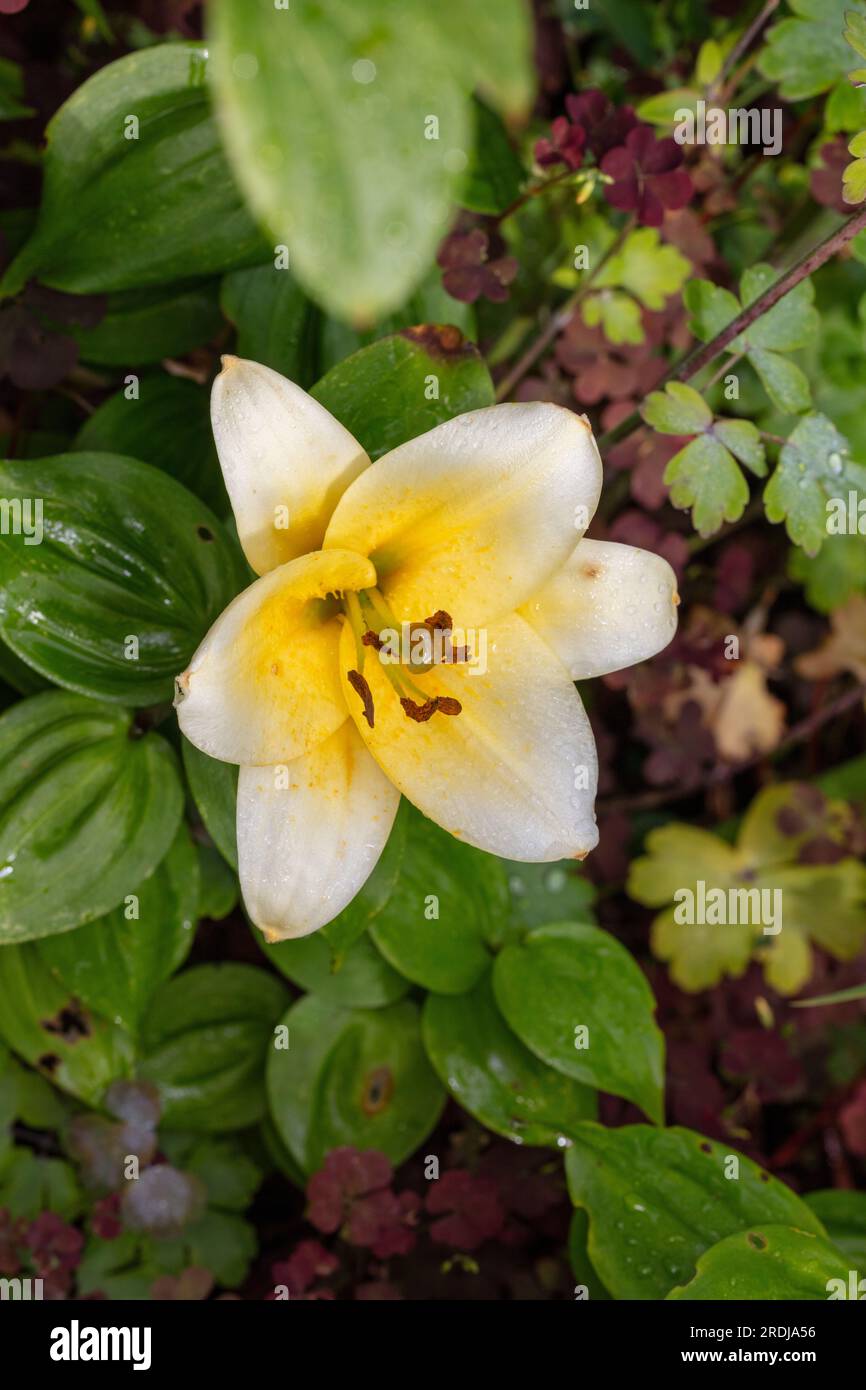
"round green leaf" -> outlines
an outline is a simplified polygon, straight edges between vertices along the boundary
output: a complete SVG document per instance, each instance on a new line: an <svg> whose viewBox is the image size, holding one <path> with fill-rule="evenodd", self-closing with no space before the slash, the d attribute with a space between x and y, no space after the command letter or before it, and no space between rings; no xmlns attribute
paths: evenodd
<svg viewBox="0 0 866 1390"><path fill-rule="evenodd" d="M591 1091L539 1061L508 1028L497 1009L489 978L482 979L470 992L457 996L430 995L423 1005L423 1037L427 1052L439 1077L456 1100L487 1128L524 1144L560 1146L573 1125L596 1114L595 1096Z"/></svg>
<svg viewBox="0 0 866 1390"><path fill-rule="evenodd" d="M56 683L101 698L142 705L171 700L174 677L181 672L206 631L244 582L238 556L212 511L164 472L132 458L85 452L0 467L0 494L21 506L20 514L30 533L0 535L0 634L23 660ZM40 543L31 543L40 510L42 517Z"/></svg>
<svg viewBox="0 0 866 1390"><path fill-rule="evenodd" d="M730 1235L706 1251L697 1261L697 1272L689 1284L673 1289L666 1297L673 1301L717 1301L744 1300L775 1301L827 1301L828 1297L850 1298L849 1260L825 1240L814 1234L782 1225L762 1225ZM853 1297L857 1298L857 1276L855 1272Z"/></svg>
<svg viewBox="0 0 866 1390"><path fill-rule="evenodd" d="M493 980L497 1002L508 1024L539 1059L581 1082L633 1101L651 1118L661 1123L663 1115L663 1038L654 1021L654 998L645 977L627 950L614 937L596 927L581 923L564 923L533 929L520 945L507 945L496 959Z"/></svg>
<svg viewBox="0 0 866 1390"><path fill-rule="evenodd" d="M324 375L310 392L356 437L373 459L461 413L494 404L494 390L489 371L477 348L455 326L421 325L387 336L345 358ZM431 380L435 382L435 395L430 391Z"/></svg>
<svg viewBox="0 0 866 1390"><path fill-rule="evenodd" d="M238 859L236 832L236 805L239 770L237 766L211 758L191 744L185 737L181 741L183 763L192 795L206 829L225 860L237 871Z"/></svg>
<svg viewBox="0 0 866 1390"><path fill-rule="evenodd" d="M498 860L462 843L413 810L408 815L407 842L396 886L382 909L370 923L369 932L380 952L403 976L440 994L460 994L472 986L486 970L491 960L484 939L490 934L497 909L505 902L504 877Z"/></svg>
<svg viewBox="0 0 866 1390"><path fill-rule="evenodd" d="M182 811L183 797L175 754L156 733L135 738L130 712L63 692L48 692L17 703L0 720L0 943L27 940L69 930L113 910L161 862L174 838Z"/></svg>
<svg viewBox="0 0 866 1390"><path fill-rule="evenodd" d="M342 1145L379 1149L397 1165L418 1147L436 1124L446 1095L429 1064L421 1041L417 1006L406 1000L376 1011L340 1010L310 995L293 1005L282 1021L288 1031L288 1047L272 1046L267 1062L267 1086L271 1114L281 1139L307 1173L317 1170L329 1149Z"/></svg>
<svg viewBox="0 0 866 1390"><path fill-rule="evenodd" d="M191 948L195 928L199 894L198 859L186 826L182 824L171 847L157 868L111 913L76 930L41 939L38 948L44 961L75 996L135 1034L153 991L180 966Z"/></svg>
<svg viewBox="0 0 866 1390"><path fill-rule="evenodd" d="M143 1059L138 1072L157 1086L162 1102L162 1119L167 1124L199 1132L241 1129L260 1120L265 1112L264 1067L266 1050L273 1041L273 1029L286 1006L287 992L279 980L262 970L241 964L206 965L187 970L164 984L153 998L142 1028Z"/></svg>
<svg viewBox="0 0 866 1390"><path fill-rule="evenodd" d="M111 1081L132 1075L133 1045L126 1031L89 1011L49 970L34 944L20 946L8 945L0 948L0 1032L10 1047L55 1084L89 1104L97 1104Z"/></svg>
<svg viewBox="0 0 866 1390"><path fill-rule="evenodd" d="M698 1258L713 1244L756 1223L783 1224L824 1236L822 1224L794 1192L742 1154L679 1126L663 1130L640 1124L609 1130L595 1123L582 1123L571 1132L572 1144L565 1155L566 1173L572 1201L588 1213L590 1224L588 1247L591 1262L615 1299L663 1299L670 1290L691 1278Z"/></svg>
<svg viewBox="0 0 866 1390"><path fill-rule="evenodd" d="M133 289L217 273L264 259L270 252L233 183L210 108L206 83L208 49L202 44L172 43L141 49L103 67L74 92L48 124L42 200L36 230L8 270L2 282L3 291L14 294L32 276L53 287L76 293Z"/></svg>
<svg viewBox="0 0 866 1390"><path fill-rule="evenodd" d="M315 994L324 1002L346 1007L377 1008L392 1004L409 990L409 981L390 966L366 935L361 936L338 956L320 931L296 940L268 944L256 929L255 935L259 945L273 965L284 975L307 991Z"/></svg>

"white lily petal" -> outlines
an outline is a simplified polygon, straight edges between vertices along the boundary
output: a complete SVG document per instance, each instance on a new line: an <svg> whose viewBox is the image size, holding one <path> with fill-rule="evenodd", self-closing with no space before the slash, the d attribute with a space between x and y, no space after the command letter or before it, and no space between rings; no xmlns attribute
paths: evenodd
<svg viewBox="0 0 866 1390"><path fill-rule="evenodd" d="M261 575L294 558L320 548L330 515L346 487L370 464L368 456L357 441L327 410L299 387L266 366L234 357L223 357L224 369L212 384L211 413L214 438L245 555L253 569Z"/></svg>
<svg viewBox="0 0 866 1390"><path fill-rule="evenodd" d="M603 675L642 662L667 646L676 631L678 597L676 575L666 560L654 553L623 544L582 539L567 563L519 611L557 654L574 680Z"/></svg>
<svg viewBox="0 0 866 1390"><path fill-rule="evenodd" d="M596 508L601 486L602 465L589 423L571 411L550 403L500 404L459 416L404 444L375 462L344 493L329 524L324 544L353 550L373 558L383 593L398 620L420 621L437 610L447 610L457 626L479 625L510 614L564 564Z"/></svg>
<svg viewBox="0 0 866 1390"><path fill-rule="evenodd" d="M214 758L245 765L282 763L302 755L336 731L347 717L338 668L340 619L324 601L327 595L375 585L375 569L365 557L334 550L306 555L265 575L235 598L208 632L176 686L179 727L190 741Z"/></svg>
<svg viewBox="0 0 866 1390"><path fill-rule="evenodd" d="M401 796L369 754L350 719L338 731L311 752L280 767L241 767L239 776L237 806L237 833L240 884L249 916L270 941L306 936L334 919L357 894L373 870L388 839Z"/></svg>
<svg viewBox="0 0 866 1390"><path fill-rule="evenodd" d="M373 696L374 727L364 721L361 702L345 676L356 664L355 646L348 624L343 631L340 653L347 703L365 743L390 779L428 817L457 837L483 850L514 860L545 862L586 855L599 839L593 810L597 779L597 756L592 732L576 689L557 657L522 618L512 615L487 633L486 674L469 665L438 665L425 675L413 677L425 697L446 696L461 702L459 715L436 714L421 724L406 716L378 654L370 650L362 672Z"/></svg>

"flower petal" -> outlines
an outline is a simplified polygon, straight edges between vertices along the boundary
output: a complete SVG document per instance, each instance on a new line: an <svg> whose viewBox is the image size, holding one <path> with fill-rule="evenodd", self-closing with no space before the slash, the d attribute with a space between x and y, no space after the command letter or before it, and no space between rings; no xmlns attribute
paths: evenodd
<svg viewBox="0 0 866 1390"><path fill-rule="evenodd" d="M351 720L346 720L340 729L306 755L277 767L242 767L238 778L237 831L240 882L248 914L270 941L305 936L333 920L356 895L373 870L388 839L401 796L368 753Z"/></svg>
<svg viewBox="0 0 866 1390"><path fill-rule="evenodd" d="M214 438L245 555L255 571L261 575L298 556L319 549L333 508L348 484L370 464L368 456L350 433L306 392L268 367L227 355L212 388L211 413Z"/></svg>
<svg viewBox="0 0 866 1390"><path fill-rule="evenodd" d="M628 667L656 654L670 642L676 630L677 580L668 561L651 552L623 544L582 539L565 566L519 611L556 653L574 680L597 676Z"/></svg>
<svg viewBox="0 0 866 1390"><path fill-rule="evenodd" d="M231 603L210 630L176 684L179 727L189 740L212 757L241 764L272 764L298 757L335 732L347 715L338 672L339 619L326 601L326 595L375 585L375 570L367 558L342 551L327 551L304 556L260 578Z"/></svg>
<svg viewBox="0 0 866 1390"><path fill-rule="evenodd" d="M363 718L361 703L346 678L355 661L355 646L348 624L343 631L340 656L347 702L366 744L389 778L424 814L463 841L506 858L534 862L583 857L598 841L593 808L597 779L595 742L578 694L558 659L524 620L514 614L488 633L486 674L480 674L483 665L438 665L425 675L413 678L426 696L448 696L461 702L460 714L437 713L421 724L406 716L377 653L369 653L362 672L373 696L374 724L370 729ZM484 649L480 634L469 634L477 658Z"/></svg>
<svg viewBox="0 0 866 1390"><path fill-rule="evenodd" d="M374 464L350 486L338 504L326 534L325 547L340 546L371 556L376 566L381 588L398 620L420 620L440 609L450 613L458 625L478 625L508 614L527 599L565 562L597 505L601 484L601 462L590 426L584 418L551 403L502 404L462 415L395 449Z"/></svg>

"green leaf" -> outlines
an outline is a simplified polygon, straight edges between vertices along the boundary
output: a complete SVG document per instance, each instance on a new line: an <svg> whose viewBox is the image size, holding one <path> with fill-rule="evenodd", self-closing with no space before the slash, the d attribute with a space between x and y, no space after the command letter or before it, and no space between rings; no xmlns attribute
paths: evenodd
<svg viewBox="0 0 866 1390"><path fill-rule="evenodd" d="M577 1284L586 1290L586 1297L592 1300L610 1301L610 1294L600 1280L589 1257L588 1248L588 1240L589 1224L586 1212L579 1208L575 1208L571 1218L568 1241L569 1261Z"/></svg>
<svg viewBox="0 0 866 1390"><path fill-rule="evenodd" d="M477 318L474 306L454 300L444 289L441 270L434 264L412 294L399 309L378 320L376 324L365 329L354 327L334 318L320 315L320 333L318 345L319 372L323 374L363 347L369 346L386 336L420 325L445 324L459 328L464 336L474 341L477 337Z"/></svg>
<svg viewBox="0 0 866 1390"><path fill-rule="evenodd" d="M846 167L843 173L843 198L846 203L854 205L861 203L866 197L866 159L858 157ZM848 146L851 154L862 153L862 149L858 151L855 147L858 140L862 141L860 136Z"/></svg>
<svg viewBox="0 0 866 1390"><path fill-rule="evenodd" d="M199 898L196 916L217 921L222 920L234 910L239 900L239 887L236 875L216 849L209 845L197 844L196 848L199 872Z"/></svg>
<svg viewBox="0 0 866 1390"><path fill-rule="evenodd" d="M41 939L38 949L44 961L74 996L135 1034L151 997L158 986L180 966L191 948L195 928L199 891L197 852L183 823L171 847L157 868L113 912L75 931Z"/></svg>
<svg viewBox="0 0 866 1390"><path fill-rule="evenodd" d="M490 1130L523 1144L558 1147L577 1122L595 1116L594 1092L539 1060L508 1027L499 1011L488 974L467 994L455 996L429 995L424 1006L422 1032L427 1053L439 1077L460 1105Z"/></svg>
<svg viewBox="0 0 866 1390"><path fill-rule="evenodd" d="M22 523L31 533L0 535L0 634L18 656L57 684L100 698L141 705L171 700L175 675L181 672L210 625L245 581L238 555L212 511L167 474L142 462L110 454L82 452L39 461L9 462L0 467L0 490L6 499L20 499ZM31 543L41 528L45 532L40 544Z"/></svg>
<svg viewBox="0 0 866 1390"><path fill-rule="evenodd" d="M0 718L0 942L23 941L71 929L111 911L151 873L166 853L176 833L182 809L182 792L175 755L156 733L134 738L130 712L65 693L49 692L21 701Z"/></svg>
<svg viewBox="0 0 866 1390"><path fill-rule="evenodd" d="M639 305L629 294L617 290L608 289L591 294L584 303L581 316L588 327L601 326L608 340L617 345L627 343L636 345L644 342L645 334Z"/></svg>
<svg viewBox="0 0 866 1390"><path fill-rule="evenodd" d="M167 357L181 357L215 337L223 325L218 303L215 282L196 285L131 290L109 295L105 314L97 325L91 328L73 327L70 331L78 343L80 358L86 362L129 369L133 366L156 363Z"/></svg>
<svg viewBox="0 0 866 1390"><path fill-rule="evenodd" d="M209 1207L230 1211L242 1212L248 1208L262 1180L262 1170L239 1146L235 1141L206 1139L197 1141L186 1152L180 1165L184 1170L200 1178L206 1184ZM165 1139L161 1135L161 1146L165 1148Z"/></svg>
<svg viewBox="0 0 866 1390"><path fill-rule="evenodd" d="M162 373L141 378L137 399L127 399L125 388L108 398L86 421L74 442L73 448L87 453L113 453L139 459L158 467L181 483L203 501L220 517L229 513L229 504L211 433L208 391L194 382Z"/></svg>
<svg viewBox="0 0 866 1390"><path fill-rule="evenodd" d="M756 1222L791 1225L818 1235L824 1234L820 1221L793 1191L738 1152L685 1128L658 1129L639 1124L608 1130L594 1123L582 1123L572 1133L572 1147L566 1152L566 1172L572 1201L588 1213L590 1224L588 1251L598 1275L615 1299L661 1299L692 1276L697 1260L710 1246Z"/></svg>
<svg viewBox="0 0 866 1390"><path fill-rule="evenodd" d="M702 434L712 423L713 417L712 412L698 392L693 388L681 382L670 382L663 391L650 392L640 412L646 423L659 432L677 435Z"/></svg>
<svg viewBox="0 0 866 1390"><path fill-rule="evenodd" d="M663 481L669 486L671 502L675 507L692 508L692 522L700 535L707 536L718 530L723 521L735 521L742 515L749 500L748 485L730 452L713 435L705 434L695 438L667 463Z"/></svg>
<svg viewBox="0 0 866 1390"><path fill-rule="evenodd" d="M854 87L849 79L842 79L832 89L827 99L824 110L824 125L829 135L841 132L850 133L860 131L866 124L866 93L862 88Z"/></svg>
<svg viewBox="0 0 866 1390"><path fill-rule="evenodd" d="M811 403L811 394L808 379L800 367L776 352L753 347L747 357L754 367L771 401L784 413L797 414L807 410Z"/></svg>
<svg viewBox="0 0 866 1390"><path fill-rule="evenodd" d="M373 459L456 415L493 404L494 391L489 372L476 347L453 326L422 325L382 339L357 352L331 369L310 392L352 433Z"/></svg>
<svg viewBox="0 0 866 1390"><path fill-rule="evenodd" d="M758 67L765 76L777 83L780 96L789 101L797 101L817 95L831 87L850 68L851 54L843 34L846 12L863 13L861 5L854 6L852 0L789 0L794 15L776 21L768 33L766 42L758 56Z"/></svg>
<svg viewBox="0 0 866 1390"><path fill-rule="evenodd" d="M800 421L781 450L778 464L764 492L764 504L767 517L772 523L784 521L789 538L811 555L817 554L828 535L828 502L836 497L846 499L849 489L866 495L866 467L851 460L848 442L827 417L821 414L810 414Z"/></svg>
<svg viewBox="0 0 866 1390"><path fill-rule="evenodd" d="M829 1237L839 1249L853 1261L862 1272L866 1273L866 1192L853 1190L831 1189L813 1192L806 1195L804 1201L823 1224Z"/></svg>
<svg viewBox="0 0 866 1390"><path fill-rule="evenodd" d="M635 111L640 120L663 128L672 127L677 119L677 112L684 108L694 111L697 102L701 95L700 89L686 88L667 89L642 99L635 107Z"/></svg>
<svg viewBox="0 0 866 1390"><path fill-rule="evenodd" d="M340 1010L309 995L291 1007L282 1021L288 1030L288 1048L273 1047L268 1055L267 1082L270 1111L281 1139L307 1173L317 1170L329 1149L342 1145L379 1149L398 1165L421 1144L437 1122L445 1096L422 1046L417 1006L406 1000L376 1011Z"/></svg>
<svg viewBox="0 0 866 1390"><path fill-rule="evenodd" d="M393 1003L405 995L409 988L409 981L390 966L365 933L338 956L321 932L295 940L269 944L255 931L258 944L271 962L281 973L304 989L317 995L323 1002L346 1007L379 1008Z"/></svg>
<svg viewBox="0 0 866 1390"><path fill-rule="evenodd" d="M209 1270L217 1284L227 1288L235 1288L245 1280L250 1266L258 1251L258 1240L255 1226L234 1213L208 1210L202 1218L184 1232L185 1257L191 1265Z"/></svg>
<svg viewBox="0 0 866 1390"><path fill-rule="evenodd" d="M825 1301L839 1283L846 1298L849 1285L848 1263L831 1244L813 1234L787 1226L762 1223L728 1236L714 1245L698 1259L696 1275L686 1286L673 1289L666 1298L676 1301L758 1300L763 1301Z"/></svg>
<svg viewBox="0 0 866 1390"><path fill-rule="evenodd" d="M222 856L234 870L238 870L238 858L236 834L236 805L239 770L237 766L211 758L191 744L186 738L181 738L181 746L184 768L192 796L207 831Z"/></svg>
<svg viewBox="0 0 866 1390"><path fill-rule="evenodd" d="M384 958L406 978L440 994L458 994L470 988L486 970L491 960L485 942L495 931L498 917L507 913L508 903L505 878L498 860L458 841L415 811L408 812L407 840L396 884L387 901L370 923L369 933Z"/></svg>
<svg viewBox="0 0 866 1390"><path fill-rule="evenodd" d="M545 1063L587 1085L631 1100L659 1124L663 1116L663 1038L655 1023L652 990L631 955L613 936L591 925L565 923L533 929L521 945L507 945L496 958L492 980L497 1003L507 1023L531 1051Z"/></svg>
<svg viewBox="0 0 866 1390"><path fill-rule="evenodd" d="M286 1006L287 992L279 980L262 970L241 963L197 966L168 981L155 995L143 1023L142 1042L145 1053L139 1069L141 1077L154 1083L160 1092L163 1122L199 1132L241 1129L260 1120L265 1112L264 1073L265 1055L274 1038L274 1028Z"/></svg>
<svg viewBox="0 0 866 1390"><path fill-rule="evenodd" d="M133 1045L128 1035L122 1028L88 1011L48 969L35 945L8 945L0 949L0 1032L10 1047L57 1086L89 1104L96 1105L111 1081L132 1075Z"/></svg>
<svg viewBox="0 0 866 1390"><path fill-rule="evenodd" d="M716 336L735 319L740 311L739 301L731 292L705 280L697 279L687 282L683 292L683 301L690 314L689 329L700 340L707 342Z"/></svg>
<svg viewBox="0 0 866 1390"><path fill-rule="evenodd" d="M507 872L511 904L512 923L507 929L509 940L514 930L525 930L561 921L595 922L591 904L595 898L595 889L590 881L580 876L573 861L557 863L531 864L513 861L501 861ZM496 946L503 944L504 932L500 931L487 939Z"/></svg>
<svg viewBox="0 0 866 1390"><path fill-rule="evenodd" d="M632 232L627 238L621 250L609 259L593 283L598 286L620 287L628 291L650 310L661 310L669 297L679 292L692 269L691 262L673 246L662 243L657 229L648 227Z"/></svg>
<svg viewBox="0 0 866 1390"><path fill-rule="evenodd" d="M755 320L731 346L735 351L742 342L749 346L786 352L808 346L821 326L814 304L814 286L809 278L799 282L770 309ZM779 280L779 272L771 266L762 263L747 269L743 275L740 287L742 304L744 308L755 302Z"/></svg>
<svg viewBox="0 0 866 1390"><path fill-rule="evenodd" d="M15 293L33 276L53 287L76 293L134 289L214 274L262 260L269 250L232 182L209 105L206 83L209 50L202 44L172 43L136 51L103 67L74 92L48 124L42 200L36 231L0 281L2 293ZM139 122L136 139L130 116Z"/></svg>
<svg viewBox="0 0 866 1390"><path fill-rule="evenodd" d="M310 363L315 363L320 316L288 269L278 269L272 263L230 273L222 280L221 301L223 312L237 329L237 355L264 364L306 389L316 377Z"/></svg>
<svg viewBox="0 0 866 1390"><path fill-rule="evenodd" d="M20 65L7 58L0 58L0 120L17 120L33 114L33 108L26 106L21 99L24 95L23 71Z"/></svg>
<svg viewBox="0 0 866 1390"><path fill-rule="evenodd" d="M13 1220L33 1221L45 1212L55 1213L66 1221L74 1220L81 1212L83 1200L72 1164L58 1158L37 1156L28 1148L14 1147L5 1161L0 1161L0 1205Z"/></svg>
<svg viewBox="0 0 866 1390"><path fill-rule="evenodd" d="M523 166L513 148L503 122L497 114L482 102L475 100L473 106L475 121L474 151L458 196L461 206L477 213L496 216L501 215L519 196L526 177Z"/></svg>
<svg viewBox="0 0 866 1390"><path fill-rule="evenodd" d="M750 420L722 419L714 423L712 432L730 452L756 475L762 477L766 475L765 449L758 429Z"/></svg>
<svg viewBox="0 0 866 1390"><path fill-rule="evenodd" d="M293 271L318 301L337 316L368 321L400 304L431 262L467 165L472 135L471 89L480 84L499 106L526 107L528 95L528 18L521 0L504 0L493 15L483 0L442 0L435 17L423 0L368 0L364 7L250 7L246 0L225 0L210 12L216 91L228 152L249 202L279 242L290 246Z"/></svg>

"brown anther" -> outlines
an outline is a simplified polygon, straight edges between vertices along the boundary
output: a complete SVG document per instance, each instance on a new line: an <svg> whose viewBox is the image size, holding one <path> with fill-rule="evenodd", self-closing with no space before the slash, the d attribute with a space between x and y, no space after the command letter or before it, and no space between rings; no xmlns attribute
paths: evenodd
<svg viewBox="0 0 866 1390"><path fill-rule="evenodd" d="M347 679L362 701L363 705L363 714L370 728L374 728L374 709L372 693L367 682L361 673L356 670L350 670L347 674Z"/></svg>
<svg viewBox="0 0 866 1390"><path fill-rule="evenodd" d="M434 699L427 699L422 706L408 697L401 697L400 702L406 716L415 721L420 723L428 721L436 711L437 703Z"/></svg>
<svg viewBox="0 0 866 1390"><path fill-rule="evenodd" d="M432 616L428 617L423 620L423 625L433 630L439 629L451 631L453 625L451 617L445 610L437 610Z"/></svg>
<svg viewBox="0 0 866 1390"><path fill-rule="evenodd" d="M471 654L469 646L463 646L450 647L449 664L455 664L466 663L471 660Z"/></svg>
<svg viewBox="0 0 866 1390"><path fill-rule="evenodd" d="M363 635L361 641L364 646L372 647L377 651L381 651L384 645L378 634L372 630L367 630Z"/></svg>
<svg viewBox="0 0 866 1390"><path fill-rule="evenodd" d="M435 699L436 708L439 712L445 715L452 716L458 716L462 711L462 705L456 698L444 696L440 696Z"/></svg>

